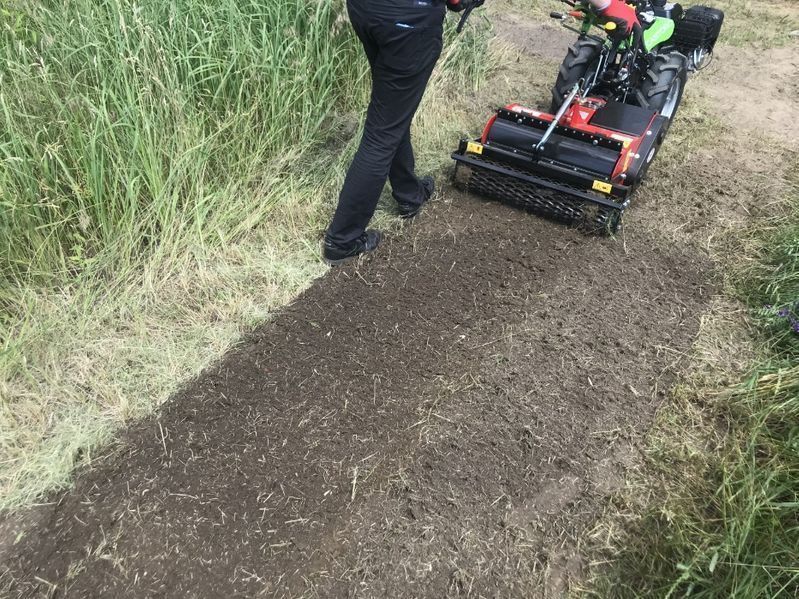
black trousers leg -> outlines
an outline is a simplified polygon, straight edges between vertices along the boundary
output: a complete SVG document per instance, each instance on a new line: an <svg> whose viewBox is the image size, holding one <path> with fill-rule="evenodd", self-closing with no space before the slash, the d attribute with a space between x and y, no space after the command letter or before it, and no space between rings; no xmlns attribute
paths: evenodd
<svg viewBox="0 0 799 599"><path fill-rule="evenodd" d="M421 184L415 174L415 160L409 127L396 152L389 171L389 179L394 197L398 202L411 203L421 203L423 191Z"/></svg>
<svg viewBox="0 0 799 599"><path fill-rule="evenodd" d="M336 245L348 246L362 234L373 215L386 180L391 173L395 196L413 202L420 194L419 184L413 172L414 160L410 137L410 126L442 48L442 28L444 8L441 4L414 8L415 3L409 1L407 7L400 2L392 5L373 0L349 0L348 6L352 23L370 59L372 78L372 92L362 139L346 177L337 208L327 232L327 239Z"/></svg>

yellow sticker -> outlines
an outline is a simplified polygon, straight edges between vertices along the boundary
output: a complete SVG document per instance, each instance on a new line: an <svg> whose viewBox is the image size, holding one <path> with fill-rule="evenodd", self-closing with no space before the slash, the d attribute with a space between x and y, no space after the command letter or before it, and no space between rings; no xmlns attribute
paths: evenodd
<svg viewBox="0 0 799 599"><path fill-rule="evenodd" d="M466 150L467 153L472 153L482 155L483 151L483 147L481 144L474 142L468 142Z"/></svg>
<svg viewBox="0 0 799 599"><path fill-rule="evenodd" d="M613 188L611 184L597 180L593 181L593 189L607 194L611 193Z"/></svg>

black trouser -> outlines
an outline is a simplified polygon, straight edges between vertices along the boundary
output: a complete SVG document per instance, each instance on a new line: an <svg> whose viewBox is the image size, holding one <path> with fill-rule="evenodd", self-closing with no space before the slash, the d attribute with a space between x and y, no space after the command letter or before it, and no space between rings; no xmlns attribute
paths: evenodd
<svg viewBox="0 0 799 599"><path fill-rule="evenodd" d="M347 174L336 211L327 232L328 241L346 247L362 234L373 215L387 178L391 184L394 198L400 203L422 203L424 190L414 172L415 163L410 134L410 126L442 48L443 22L446 8L443 0L348 0L347 5L353 27L362 43L370 65L372 80L372 91L362 140Z"/></svg>

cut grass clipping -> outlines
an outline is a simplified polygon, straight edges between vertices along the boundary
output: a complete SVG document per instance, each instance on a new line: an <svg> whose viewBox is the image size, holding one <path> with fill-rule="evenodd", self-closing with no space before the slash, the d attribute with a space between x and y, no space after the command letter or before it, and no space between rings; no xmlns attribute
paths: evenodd
<svg viewBox="0 0 799 599"><path fill-rule="evenodd" d="M216 1L196 0L139 3L128 0L83 0L31 2L11 0L0 9L0 239L0 509L28 504L47 491L68 485L71 470L126 421L151 412L183 383L220 355L248 329L295 296L325 269L318 259L318 239L357 141L356 129L366 98L368 76L359 44L346 21L343 0ZM435 135L418 136L420 169L439 169L460 131L475 124L460 121L440 98L472 93L492 65L487 29L472 27L454 43L450 28L448 45L420 114L420 122L436 123ZM391 226L394 218L380 213L378 223Z"/></svg>

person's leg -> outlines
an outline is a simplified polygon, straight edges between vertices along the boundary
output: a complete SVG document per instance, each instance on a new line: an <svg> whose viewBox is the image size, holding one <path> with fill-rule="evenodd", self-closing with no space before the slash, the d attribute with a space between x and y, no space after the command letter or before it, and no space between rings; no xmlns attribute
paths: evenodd
<svg viewBox="0 0 799 599"><path fill-rule="evenodd" d="M398 203L407 204L421 203L424 191L420 182L415 173L415 159L411 141L410 126L402 139L392 162L389 174L389 179L392 189L392 194Z"/></svg>
<svg viewBox="0 0 799 599"><path fill-rule="evenodd" d="M369 28L369 33L377 42L379 49L372 70L372 93L362 140L347 174L336 211L326 235L326 242L342 247L352 244L362 235L373 214L397 153L406 138L410 145L409 128L441 49L443 11L435 7L403 14L403 21L395 18L378 19Z"/></svg>

